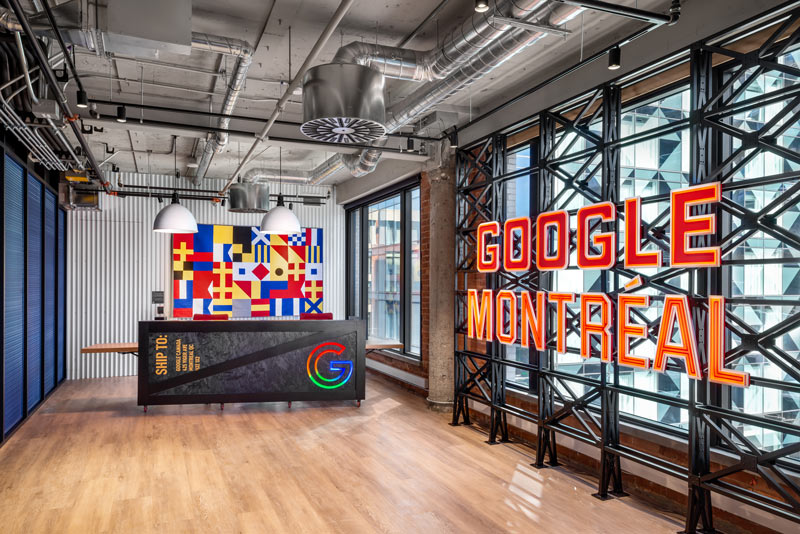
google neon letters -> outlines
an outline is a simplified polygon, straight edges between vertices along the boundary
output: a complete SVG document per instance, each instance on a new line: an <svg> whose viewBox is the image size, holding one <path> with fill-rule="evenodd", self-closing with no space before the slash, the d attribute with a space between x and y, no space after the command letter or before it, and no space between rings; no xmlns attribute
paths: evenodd
<svg viewBox="0 0 800 534"><path fill-rule="evenodd" d="M687 374L698 381L706 376L712 382L743 387L749 387L749 374L725 367L725 298L718 295L709 296L705 304L707 368L703 368L691 311L690 299L684 294L666 294L663 298L663 310L656 336L655 355L652 359L633 354L631 344L650 335L648 326L634 320L635 311L650 307L651 296L619 292L615 302L607 294L557 292L469 289L467 295L469 338L545 350L548 317L555 320L555 351L567 353L567 305L580 303L580 355L584 358L599 356L603 362L612 362L615 354L618 365L664 372L669 359L681 362ZM718 246L702 247L692 243L692 238L716 234L716 214L692 214L692 208L712 205L720 201L720 184L714 183L672 191L669 254L663 259L661 251L643 251L641 230L641 198L630 198L623 202L624 254L623 265L625 269L660 267L665 264L683 269L717 267L721 265L721 252ZM498 272L501 267L507 272L564 270L569 267L573 231L566 210L541 213L534 223L527 217L508 219L503 225L495 221L482 224L477 229L477 270L485 273ZM609 201L579 208L574 231L577 267L581 269L611 269L617 262L617 234L602 227L618 220L617 207ZM599 341L599 352L592 347L592 339ZM548 305L555 313L548 316Z"/></svg>

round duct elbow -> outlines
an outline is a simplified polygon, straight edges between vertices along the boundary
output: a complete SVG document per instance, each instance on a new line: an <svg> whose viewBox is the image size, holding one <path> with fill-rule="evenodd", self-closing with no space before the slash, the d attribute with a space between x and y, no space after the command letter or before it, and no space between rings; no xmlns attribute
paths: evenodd
<svg viewBox="0 0 800 534"><path fill-rule="evenodd" d="M229 211L240 213L264 213L269 211L269 188L268 184L262 183L234 183L229 190Z"/></svg>
<svg viewBox="0 0 800 534"><path fill-rule="evenodd" d="M311 68L305 74L303 84L303 100L304 122L301 127L302 133L308 137L322 142L367 144L384 136L386 132L385 125L384 77L380 72L365 66L354 64L332 63Z"/></svg>

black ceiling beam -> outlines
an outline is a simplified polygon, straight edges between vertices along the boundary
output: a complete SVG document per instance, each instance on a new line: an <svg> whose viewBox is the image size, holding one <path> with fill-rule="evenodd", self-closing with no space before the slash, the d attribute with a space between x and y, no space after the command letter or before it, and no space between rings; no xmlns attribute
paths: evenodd
<svg viewBox="0 0 800 534"><path fill-rule="evenodd" d="M129 119L133 123L140 124L146 126L152 126L172 128L180 128L190 130L200 130L212 132L223 132L233 135L249 136L251 137L255 136L255 132L207 126L203 126L173 122L147 119L143 120L137 119ZM273 141L309 145L316 147L320 147L322 142L309 139L280 137L269 135L269 139ZM325 143L325 145L351 149L354 151L368 149L374 149L375 147L371 145L356 144L348 143ZM411 151L400 149L381 147L382 152L405 154Z"/></svg>
<svg viewBox="0 0 800 534"><path fill-rule="evenodd" d="M60 47L64 55L64 58L80 91L84 91L84 88L73 62L68 49L64 41L59 28L58 27L51 8L47 0L43 0L42 3L50 25L56 37Z"/></svg>
<svg viewBox="0 0 800 534"><path fill-rule="evenodd" d="M608 2L597 0L553 0L556 2L612 14L641 21L660 25L674 23L677 19L673 15L669 15L647 11L632 7L622 6Z"/></svg>
<svg viewBox="0 0 800 534"><path fill-rule="evenodd" d="M115 108L118 106L124 106L138 109L142 109L206 117L216 117L237 120L263 123L263 117L255 117L236 115L228 115L220 113L169 107L137 103L116 102L108 100L96 99L89 99L90 103L101 105L111 106ZM411 134L391 133L387 133L386 136L400 138L409 138L426 141L437 141L441 140L440 138L428 137ZM295 122L276 120L274 124L279 125L300 128L301 124Z"/></svg>
<svg viewBox="0 0 800 534"><path fill-rule="evenodd" d="M9 5L14 12L25 33L35 57L50 89L55 97L60 108L71 128L89 162L90 166L106 192L111 192L110 184L104 178L102 171L93 154L76 121L70 119L74 116L66 98L61 89L59 83L46 55L41 49L25 13L18 0L7 0Z"/></svg>

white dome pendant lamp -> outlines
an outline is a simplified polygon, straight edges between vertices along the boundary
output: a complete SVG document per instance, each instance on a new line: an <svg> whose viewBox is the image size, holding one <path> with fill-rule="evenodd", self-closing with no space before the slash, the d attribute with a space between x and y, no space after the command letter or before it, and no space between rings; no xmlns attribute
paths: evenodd
<svg viewBox="0 0 800 534"><path fill-rule="evenodd" d="M172 198L172 202L159 211L154 220L153 227L153 232L173 234L197 233L198 231L196 220L192 213L186 208L180 205L177 190L177 145L175 148L175 171L176 189L173 193Z"/></svg>
<svg viewBox="0 0 800 534"><path fill-rule="evenodd" d="M285 207L282 192L282 148L279 148L279 193L276 206L267 212L264 216L261 223L261 232L267 234L296 234L301 232L300 222L297 217L289 208Z"/></svg>
<svg viewBox="0 0 800 534"><path fill-rule="evenodd" d="M173 193L172 203L163 208L156 216L154 220L153 227L154 232L173 234L197 233L198 231L196 220L192 213L186 208L179 204L177 191Z"/></svg>

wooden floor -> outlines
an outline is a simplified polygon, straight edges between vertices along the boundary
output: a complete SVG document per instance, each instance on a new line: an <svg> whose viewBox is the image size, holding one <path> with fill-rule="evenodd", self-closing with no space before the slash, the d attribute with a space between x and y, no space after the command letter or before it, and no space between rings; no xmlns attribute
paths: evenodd
<svg viewBox="0 0 800 534"><path fill-rule="evenodd" d="M652 512L631 497L602 502L591 497L594 483L561 468L537 471L531 467L531 450L514 445L486 445L486 436L472 427L449 427L447 416L427 411L424 400L371 376L367 384L367 399L359 409L351 403L295 403L290 410L285 404L226 405L224 413L217 406L152 407L146 416L135 404L135 378L85 380L65 383L0 450L0 523L3 533L59 532L92 533L256 532L260 533L385 532L419 533L522 532L674 534L681 526L678 521Z"/></svg>

